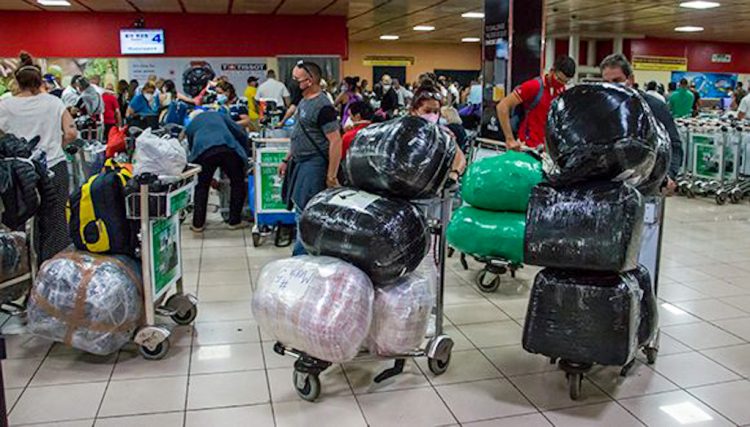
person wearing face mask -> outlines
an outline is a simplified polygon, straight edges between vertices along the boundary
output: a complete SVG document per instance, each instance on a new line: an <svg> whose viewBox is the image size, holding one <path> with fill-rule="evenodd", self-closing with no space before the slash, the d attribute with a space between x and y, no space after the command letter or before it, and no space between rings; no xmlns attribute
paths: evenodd
<svg viewBox="0 0 750 427"><path fill-rule="evenodd" d="M496 105L496 111L505 139L507 149L519 151L525 145L530 148L535 149L544 145L546 133L547 116L553 99L560 95L565 89L566 84L576 75L576 65L573 59L567 56L561 56L555 62L551 70L546 75L529 80L521 84L509 95ZM515 107L524 109L525 114L518 129L518 136L514 135L511 119L511 113Z"/></svg>
<svg viewBox="0 0 750 427"><path fill-rule="evenodd" d="M131 101L126 112L126 116L131 124L143 128L149 127L154 128L158 128L158 117L160 106L159 98L155 94L156 89L153 83L148 82L142 88L141 92L136 95Z"/></svg>
<svg viewBox="0 0 750 427"><path fill-rule="evenodd" d="M434 83L430 80L424 80L421 85L415 92L409 113L413 116L418 116L431 123L440 126L441 113L442 103L444 98ZM441 126L444 132L451 137L457 147L457 152L452 165L452 169L449 177L456 182L465 169L467 164L465 155L458 144L455 135L446 127Z"/></svg>
<svg viewBox="0 0 750 427"><path fill-rule="evenodd" d="M237 95L234 86L230 83L221 81L218 84L216 88L217 95L217 104L228 113L232 121L247 129L251 123L247 103L240 99Z"/></svg>
<svg viewBox="0 0 750 427"><path fill-rule="evenodd" d="M393 87L392 78L388 75L384 75L381 80L381 100L380 109L388 119L392 118L394 114L398 109L398 95Z"/></svg>
<svg viewBox="0 0 750 427"><path fill-rule="evenodd" d="M298 235L293 251L295 257L306 253L299 237L299 219L304 208L315 195L329 187L336 187L340 185L337 178L341 157L342 140L340 131L341 127L334 107L321 90L320 85L322 71L316 63L300 61L293 70L293 79L302 93L302 100L296 105L295 124L291 134L291 149L279 167L279 175L284 177L282 196L287 206L294 209L296 215Z"/></svg>
<svg viewBox="0 0 750 427"><path fill-rule="evenodd" d="M676 187L676 178L682 163L683 155L682 143L679 132L668 106L663 102L655 97L645 92L640 93L649 106L654 116L666 129L670 137L671 147L671 161L667 177L666 187L669 192L673 192ZM603 79L607 82L626 85L633 88L634 77L631 65L625 56L621 54L614 54L607 57L601 62L600 67Z"/></svg>
<svg viewBox="0 0 750 427"><path fill-rule="evenodd" d="M360 90L358 85L359 81L359 77L345 77L341 92L334 103L335 107L340 109L341 115L341 122L345 129L349 129L352 127L352 123L350 119L350 108L353 103L361 101L363 99L359 91Z"/></svg>

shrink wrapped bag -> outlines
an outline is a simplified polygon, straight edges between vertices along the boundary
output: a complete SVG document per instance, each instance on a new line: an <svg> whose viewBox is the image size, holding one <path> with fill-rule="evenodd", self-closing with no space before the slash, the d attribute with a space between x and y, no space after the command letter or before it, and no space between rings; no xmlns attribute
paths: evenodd
<svg viewBox="0 0 750 427"><path fill-rule="evenodd" d="M452 247L461 252L480 257L499 257L515 263L524 263L524 236L526 224L526 215L522 213L508 212L491 212L465 205L458 209L453 215L447 231L447 241Z"/></svg>
<svg viewBox="0 0 750 427"><path fill-rule="evenodd" d="M142 282L139 265L132 259L122 256L106 256L71 251L61 253L43 264L35 280L28 306L28 330L34 335L60 342L86 352L98 355L112 354L129 342L142 322L143 310Z"/></svg>
<svg viewBox="0 0 750 427"><path fill-rule="evenodd" d="M377 287L375 291L373 314L373 319L368 340L368 348L371 353L380 356L392 356L406 353L416 350L425 338L432 309L435 303L435 296L434 292L437 286L438 274L436 265L431 257L426 257L418 269L388 285Z"/></svg>
<svg viewBox="0 0 750 427"><path fill-rule="evenodd" d="M651 196L658 195L667 176L670 166L672 157L670 136L662 124L656 121L658 137L656 152L656 159L651 173L649 177L636 188L645 196Z"/></svg>
<svg viewBox="0 0 750 427"><path fill-rule="evenodd" d="M536 277L531 293L523 334L523 348L528 352L580 363L590 363L613 366L623 366L633 359L639 346L638 333L642 292L635 276L631 274L594 273L581 271L543 269Z"/></svg>
<svg viewBox="0 0 750 427"><path fill-rule="evenodd" d="M630 271L625 274L630 275L637 281L643 295L641 300L640 313L640 320L638 336L639 345L642 346L649 344L655 337L658 327L658 306L651 279L648 269L640 264L637 269Z"/></svg>
<svg viewBox="0 0 750 427"><path fill-rule="evenodd" d="M348 185L373 193L405 199L420 199L436 197L442 189L449 175L456 152L456 145L440 127L419 117L407 116L367 127L359 132L347 153L343 168Z"/></svg>
<svg viewBox="0 0 750 427"><path fill-rule="evenodd" d="M559 187L594 180L606 180L625 181L637 186L650 176L655 161L658 138L657 125L652 113L646 102L636 91L621 85L611 84L580 84L567 91L553 101L548 117L547 128L546 148L556 166L549 176L550 182Z"/></svg>
<svg viewBox="0 0 750 427"><path fill-rule="evenodd" d="M636 268L643 229L644 213L644 201L640 193L631 186L623 183L605 182L558 190L547 185L539 185L533 189L526 220L525 249L524 259L527 264L549 267L614 272L628 271Z"/></svg>
<svg viewBox="0 0 750 427"><path fill-rule="evenodd" d="M302 243L309 254L336 257L355 265L367 274L373 282L380 284L387 283L415 270L427 253L429 241L429 237L424 216L413 204L402 200L391 199L344 187L340 187L323 191L310 200L301 217L299 226Z"/></svg>
<svg viewBox="0 0 750 427"><path fill-rule="evenodd" d="M30 268L28 246L28 244L25 233L19 232L0 232L0 282L4 282L10 280L28 273Z"/></svg>
<svg viewBox="0 0 750 427"><path fill-rule="evenodd" d="M528 154L510 151L498 156L488 157L472 163L462 179L462 185L461 196L464 201L476 208L493 211L525 212L527 208L531 189L542 181L542 163Z"/></svg>
<svg viewBox="0 0 750 427"><path fill-rule="evenodd" d="M284 345L306 353L318 359L334 363L341 363L353 359L358 353L367 336L371 323L374 294L372 282L361 270L341 260L329 257L301 256L272 262L263 267L258 280L258 286L253 296L252 305L253 314L260 327Z"/></svg>

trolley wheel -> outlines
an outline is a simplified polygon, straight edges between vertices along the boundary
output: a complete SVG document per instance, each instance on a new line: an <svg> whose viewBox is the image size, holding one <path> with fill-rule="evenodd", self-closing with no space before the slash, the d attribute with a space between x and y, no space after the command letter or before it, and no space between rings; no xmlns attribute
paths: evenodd
<svg viewBox="0 0 750 427"><path fill-rule="evenodd" d="M569 393L571 399L575 401L579 399L581 395L582 384L583 380L583 374L577 373L567 373L566 376L568 381Z"/></svg>
<svg viewBox="0 0 750 427"><path fill-rule="evenodd" d="M499 287L501 283L501 279L500 275L495 274L484 269L479 271L476 277L475 281L480 291L487 293L492 293L496 291ZM491 280L487 280L488 276L492 276Z"/></svg>
<svg viewBox="0 0 750 427"><path fill-rule="evenodd" d="M735 188L729 193L729 197L732 204L737 204L741 202L743 198L743 194L741 189L737 188Z"/></svg>
<svg viewBox="0 0 750 427"><path fill-rule="evenodd" d="M726 192L722 191L716 193L715 199L716 203L721 206L726 204L728 200L728 196Z"/></svg>
<svg viewBox="0 0 750 427"><path fill-rule="evenodd" d="M688 187L687 186L684 190L684 195L689 199L693 199L696 197L696 193L695 192L692 188Z"/></svg>
<svg viewBox="0 0 750 427"><path fill-rule="evenodd" d="M434 375L438 376L444 374L447 370L450 364L451 358L451 354L448 355L447 359L443 360L431 358L428 358L428 368Z"/></svg>
<svg viewBox="0 0 750 427"><path fill-rule="evenodd" d="M228 223L229 221L229 213L227 210L226 212L222 211L221 214L221 215L223 222Z"/></svg>
<svg viewBox="0 0 750 427"><path fill-rule="evenodd" d="M169 340L165 340L157 345L152 349L150 349L146 346L139 346L139 352L144 359L149 360L160 360L164 358L168 353L170 349L170 344Z"/></svg>
<svg viewBox="0 0 750 427"><path fill-rule="evenodd" d="M451 247L448 247L447 252L447 256L448 258L452 258L452 257L455 252L455 248Z"/></svg>
<svg viewBox="0 0 750 427"><path fill-rule="evenodd" d="M198 313L198 309L195 304L191 304L190 308L182 314L178 312L174 313L170 317L175 323L179 325L184 326L191 324L197 317ZM180 304L171 304L172 302L185 297L184 295L174 294L167 299L166 306L169 307L173 307Z"/></svg>
<svg viewBox="0 0 750 427"><path fill-rule="evenodd" d="M293 382L296 392L302 399L313 403L320 395L321 391L321 383L318 375L300 372L296 370L293 373Z"/></svg>
<svg viewBox="0 0 750 427"><path fill-rule="evenodd" d="M255 231L252 234L253 247L258 247L262 245L263 241L263 239L260 233Z"/></svg>
<svg viewBox="0 0 750 427"><path fill-rule="evenodd" d="M656 362L658 354L658 349L653 347L647 347L643 349L643 351L647 359L648 365L652 365Z"/></svg>

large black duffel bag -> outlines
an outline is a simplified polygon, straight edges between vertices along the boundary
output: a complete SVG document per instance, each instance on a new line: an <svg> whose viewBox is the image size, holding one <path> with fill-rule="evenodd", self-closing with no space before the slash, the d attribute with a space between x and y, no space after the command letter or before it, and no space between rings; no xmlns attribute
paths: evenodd
<svg viewBox="0 0 750 427"><path fill-rule="evenodd" d="M659 122L658 127L658 139L656 151L656 159L650 176L637 187L640 192L645 196L651 196L659 194L670 168L672 156L670 137L665 128Z"/></svg>
<svg viewBox="0 0 750 427"><path fill-rule="evenodd" d="M634 275L630 274L618 275L566 270L546 269L537 274L531 293L523 334L523 348L528 352L579 363L590 363L613 366L623 366L633 359L639 346L638 328L640 320L640 306L642 292Z"/></svg>
<svg viewBox="0 0 750 427"><path fill-rule="evenodd" d="M640 264L637 269L631 271L624 274L634 277L643 293L641 301L640 312L640 322L638 334L638 342L640 346L648 345L655 337L658 326L658 306L651 279L648 269Z"/></svg>
<svg viewBox="0 0 750 427"><path fill-rule="evenodd" d="M456 145L438 126L419 117L407 116L383 123L370 126L360 131L347 153L343 168L347 183L353 187L377 194L407 199L423 199L435 197L443 187L451 170L452 163L456 154Z"/></svg>
<svg viewBox="0 0 750 427"><path fill-rule="evenodd" d="M565 189L555 189L548 185L539 185L532 191L526 221L524 260L528 264L549 267L614 272L636 269L643 227L644 204L642 195L629 184L606 182Z"/></svg>
<svg viewBox="0 0 750 427"><path fill-rule="evenodd" d="M550 182L556 185L565 185L594 180L616 180L638 185L650 175L656 158L657 136L656 122L645 100L635 91L620 85L606 84L581 84L565 92L552 103L547 124L546 149L557 166L549 175Z"/></svg>
<svg viewBox="0 0 750 427"><path fill-rule="evenodd" d="M350 262L368 274L372 281L379 284L392 281L416 269L427 253L429 240L425 220L421 212L411 204L405 201L390 199L343 187L327 190L317 195L309 202L300 219L300 232L303 245L310 254L330 256Z"/></svg>

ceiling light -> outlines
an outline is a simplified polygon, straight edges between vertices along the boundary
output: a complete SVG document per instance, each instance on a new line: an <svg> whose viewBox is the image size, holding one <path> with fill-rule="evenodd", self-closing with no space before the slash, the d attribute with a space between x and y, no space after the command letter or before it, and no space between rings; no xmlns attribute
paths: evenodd
<svg viewBox="0 0 750 427"><path fill-rule="evenodd" d="M66 0L37 0L37 3L44 6L71 6L70 2Z"/></svg>
<svg viewBox="0 0 750 427"><path fill-rule="evenodd" d="M704 27L694 26L683 26L679 27L676 27L674 30L677 32L700 32L704 31Z"/></svg>
<svg viewBox="0 0 750 427"><path fill-rule="evenodd" d="M477 37L466 37L461 39L462 42L471 43L481 42L480 41L481 39Z"/></svg>
<svg viewBox="0 0 750 427"><path fill-rule="evenodd" d="M418 25L414 27L413 26L413 30L418 31L431 31L435 30L435 27L434 26L422 25Z"/></svg>
<svg viewBox="0 0 750 427"><path fill-rule="evenodd" d="M479 19L483 19L485 15L481 12L466 12L461 15L462 17L467 18Z"/></svg>
<svg viewBox="0 0 750 427"><path fill-rule="evenodd" d="M719 7L721 3L710 1L695 0L697 1L691 1L680 3L680 7L686 8L697 9L709 9Z"/></svg>
<svg viewBox="0 0 750 427"><path fill-rule="evenodd" d="M398 40L399 38L399 36L395 35L381 35L380 38L382 40Z"/></svg>

